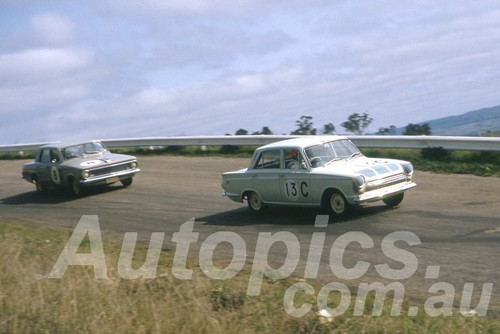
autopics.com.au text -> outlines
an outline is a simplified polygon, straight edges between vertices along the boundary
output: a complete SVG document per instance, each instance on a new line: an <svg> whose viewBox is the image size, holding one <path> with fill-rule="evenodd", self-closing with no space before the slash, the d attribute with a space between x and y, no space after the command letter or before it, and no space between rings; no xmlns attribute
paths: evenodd
<svg viewBox="0 0 500 334"><path fill-rule="evenodd" d="M400 316L406 288L401 281L411 278L417 271L419 263L417 256L408 250L397 247L396 243L403 243L411 247L421 244L421 240L415 233L407 231L396 231L385 235L380 244L380 250L388 259L402 263L401 269L393 269L386 262L373 265L380 277L391 282L387 284L381 282L359 283L353 315L360 316L364 313L367 294L375 291L375 299L372 315L377 316L382 314L382 307L389 292L393 295L391 315ZM246 292L247 296L259 296L264 277L275 279L284 279L289 277L295 272L300 260L300 241L291 231L278 231L274 233L268 232L259 232L257 240ZM47 278L62 279L68 267L78 265L93 266L95 279L109 279L98 216L93 215L83 215L77 225ZM210 235L201 243L199 253L199 265L204 274L211 279L224 280L233 278L243 269L247 259L247 246L245 240L235 232L227 231L217 231ZM136 269L132 268L132 260L138 236L138 232L128 232L124 234L122 247L118 262L118 274L122 279L156 278L159 260L165 237L165 232L152 232L144 265ZM361 231L351 231L338 236L333 242L329 256L329 266L333 274L342 281L348 281L362 278L373 264L365 261L359 261L348 269L343 263L346 248L353 243L357 243L364 249L372 249L376 246L372 237ZM191 244L199 241L199 233L194 231L195 219L193 218L181 224L178 232L173 233L172 240L176 245L172 267L172 275L178 279L188 280L192 278L193 270L187 266L188 255ZM316 295L318 309L325 310L334 317L345 313L353 298L350 290L346 284L341 282L332 282L323 286ZM452 316L455 297L455 287L449 282L435 282L427 289L431 296L424 302L424 311L430 316ZM493 288L493 283L483 283L479 300L475 308L471 307L474 290L474 283L464 283L459 311L464 315L486 316ZM312 311L313 305L309 303L295 304L296 295L300 293L311 295L316 294L315 288L304 280L289 286L284 295L283 307L290 316L301 317ZM314 231L311 236L311 240L305 264L303 279L313 279L317 278L324 249L326 231ZM216 265L213 260L216 247L222 243L230 243L233 249L231 261L223 269ZM268 256L272 246L277 243L283 243L287 250L280 268L274 268L269 264ZM440 266L426 266L425 279L438 280ZM333 308L327 304L328 297L332 292L340 293L340 302ZM328 216L318 215L315 225L319 229L328 225ZM84 253L78 253L79 248L87 235L91 251ZM419 306L411 306L408 310L408 316L416 316L419 311Z"/></svg>

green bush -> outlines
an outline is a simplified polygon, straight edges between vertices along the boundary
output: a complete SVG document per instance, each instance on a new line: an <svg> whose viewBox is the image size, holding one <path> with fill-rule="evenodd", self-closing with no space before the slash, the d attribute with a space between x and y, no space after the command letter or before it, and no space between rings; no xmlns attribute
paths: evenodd
<svg viewBox="0 0 500 334"><path fill-rule="evenodd" d="M441 147L431 147L429 148L425 148L421 150L421 157L424 159L433 161L437 160L438 161L443 161L447 160L450 156L452 152Z"/></svg>

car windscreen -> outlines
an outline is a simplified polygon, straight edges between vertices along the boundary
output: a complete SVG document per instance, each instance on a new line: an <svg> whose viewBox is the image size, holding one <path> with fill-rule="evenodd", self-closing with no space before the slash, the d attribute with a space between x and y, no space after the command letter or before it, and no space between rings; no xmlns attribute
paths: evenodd
<svg viewBox="0 0 500 334"><path fill-rule="evenodd" d="M106 148L102 143L96 142L90 142L88 143L74 145L66 147L61 150L64 158L66 160L86 155L95 154L102 154L108 152Z"/></svg>
<svg viewBox="0 0 500 334"><path fill-rule="evenodd" d="M322 166L336 160L347 159L356 155L362 155L358 148L347 139L342 139L344 140L339 140L323 143L306 148L305 151L310 162L313 168L314 167Z"/></svg>

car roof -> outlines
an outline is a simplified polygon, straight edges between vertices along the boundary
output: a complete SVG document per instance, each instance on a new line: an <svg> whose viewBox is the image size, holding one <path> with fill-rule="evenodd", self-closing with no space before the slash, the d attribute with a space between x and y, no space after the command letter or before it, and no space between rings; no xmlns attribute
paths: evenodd
<svg viewBox="0 0 500 334"><path fill-rule="evenodd" d="M60 149L71 146L79 145L87 143L103 143L99 140L87 140L89 141L71 142L56 142L44 145L39 148L55 148Z"/></svg>
<svg viewBox="0 0 500 334"><path fill-rule="evenodd" d="M303 136L291 139L284 140L265 145L258 148L258 150L268 149L273 148L305 148L314 145L337 140L348 139L344 136L331 135L327 136L320 136L316 135L314 136Z"/></svg>

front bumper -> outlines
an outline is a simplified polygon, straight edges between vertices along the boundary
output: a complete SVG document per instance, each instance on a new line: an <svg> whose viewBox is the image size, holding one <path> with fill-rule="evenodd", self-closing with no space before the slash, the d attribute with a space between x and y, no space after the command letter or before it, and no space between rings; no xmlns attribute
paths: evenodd
<svg viewBox="0 0 500 334"><path fill-rule="evenodd" d="M120 180L125 179L132 177L141 170L138 167L134 169L129 169L101 175L95 176L91 176L86 179L83 179L79 181L81 185L92 185L109 184L120 181Z"/></svg>
<svg viewBox="0 0 500 334"><path fill-rule="evenodd" d="M349 204L359 204L381 200L388 197L399 194L409 189L416 187L416 183L410 181L410 182L401 183L381 188L374 190L368 191L358 196L353 196L347 200L352 203Z"/></svg>

